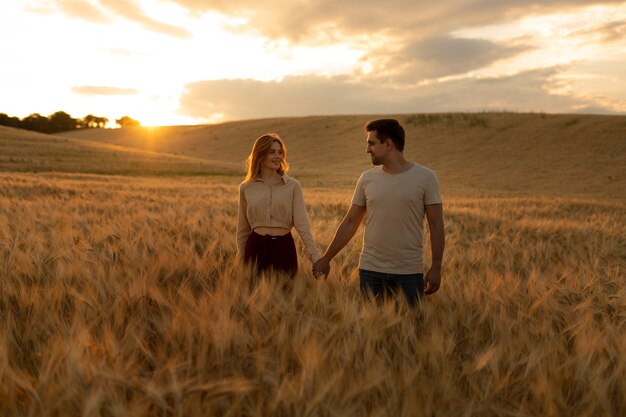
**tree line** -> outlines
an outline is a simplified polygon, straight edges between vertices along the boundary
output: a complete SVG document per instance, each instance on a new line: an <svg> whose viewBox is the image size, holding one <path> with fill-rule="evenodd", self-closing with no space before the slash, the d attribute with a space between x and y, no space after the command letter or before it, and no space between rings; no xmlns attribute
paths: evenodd
<svg viewBox="0 0 626 417"><path fill-rule="evenodd" d="M0 125L46 133L54 133L79 129L104 128L109 121L109 118L95 116L90 114L81 119L75 118L63 111L58 111L49 116L43 116L38 113L34 113L21 119L0 112ZM114 121L121 127L140 126L140 122L127 116L124 116Z"/></svg>

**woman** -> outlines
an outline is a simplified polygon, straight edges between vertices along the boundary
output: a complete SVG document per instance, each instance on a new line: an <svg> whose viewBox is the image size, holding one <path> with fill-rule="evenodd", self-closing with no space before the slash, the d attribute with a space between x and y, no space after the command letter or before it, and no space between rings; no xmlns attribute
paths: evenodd
<svg viewBox="0 0 626 417"><path fill-rule="evenodd" d="M297 271L297 258L295 245L290 228L295 227L304 243L306 256L313 264L322 257L316 246L311 233L301 185L297 180L287 177L286 146L277 134L271 133L258 137L247 160L247 175L239 190L239 204L237 234L237 244L239 257L247 264L254 264L259 272L271 269L284 272L294 277Z"/></svg>

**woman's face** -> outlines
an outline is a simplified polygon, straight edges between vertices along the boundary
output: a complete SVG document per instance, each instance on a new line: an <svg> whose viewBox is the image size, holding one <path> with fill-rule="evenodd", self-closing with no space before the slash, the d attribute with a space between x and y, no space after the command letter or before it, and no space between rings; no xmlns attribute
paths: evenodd
<svg viewBox="0 0 626 417"><path fill-rule="evenodd" d="M280 168L281 163L283 160L283 152L281 146L278 142L273 142L268 153L264 157L262 165L264 169L276 171Z"/></svg>

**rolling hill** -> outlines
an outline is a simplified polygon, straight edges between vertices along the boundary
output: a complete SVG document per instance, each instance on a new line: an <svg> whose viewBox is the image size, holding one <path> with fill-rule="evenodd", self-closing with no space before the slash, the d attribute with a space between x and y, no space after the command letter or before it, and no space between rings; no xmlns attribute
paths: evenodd
<svg viewBox="0 0 626 417"><path fill-rule="evenodd" d="M626 116L558 115L538 113L451 113L379 116L323 116L250 120L213 125L152 128L134 128L74 131L60 134L65 137L184 156L191 156L221 163L243 172L243 163L255 138L265 132L277 132L286 140L292 175L305 180L310 186L339 185L352 186L361 171L370 166L370 161L365 152L363 126L369 120L380 117L396 117L405 125L407 132L406 154L407 158L437 170L444 192L479 194L587 196L623 199L626 195Z"/></svg>
<svg viewBox="0 0 626 417"><path fill-rule="evenodd" d="M220 175L238 173L238 168L234 164L216 163L202 159L185 156L174 155L141 149L125 147L98 141L81 140L43 134L0 126L0 172L72 172L98 174L129 175Z"/></svg>

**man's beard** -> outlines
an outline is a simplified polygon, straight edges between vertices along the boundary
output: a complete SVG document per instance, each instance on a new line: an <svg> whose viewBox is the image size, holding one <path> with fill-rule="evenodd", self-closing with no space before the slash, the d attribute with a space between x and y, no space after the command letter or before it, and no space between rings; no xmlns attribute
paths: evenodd
<svg viewBox="0 0 626 417"><path fill-rule="evenodd" d="M382 164L382 161L374 156L372 154L371 158L372 162L373 165L377 166Z"/></svg>

